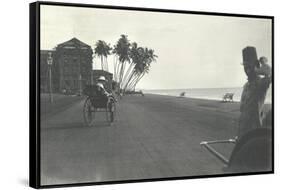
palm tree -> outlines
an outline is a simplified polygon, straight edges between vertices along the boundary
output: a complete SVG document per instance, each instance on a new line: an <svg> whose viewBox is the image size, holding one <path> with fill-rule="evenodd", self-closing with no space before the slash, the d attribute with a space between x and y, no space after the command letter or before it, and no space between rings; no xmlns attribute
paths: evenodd
<svg viewBox="0 0 281 190"><path fill-rule="evenodd" d="M154 50L138 46L137 42L130 43L128 39L127 35L122 34L113 49L105 42L101 40L96 43L94 51L96 56L100 57L102 70L109 70L108 65L107 58L111 53L111 49L114 55L113 59L114 67L114 79L117 83L119 88L123 90L130 89L130 90L135 89L136 86L146 73L148 73L150 68L151 63L156 61L157 55L154 54Z"/></svg>
<svg viewBox="0 0 281 190"><path fill-rule="evenodd" d="M115 73L117 81L118 82L120 86L122 86L122 82L125 68L126 68L126 62L128 62L130 61L129 54L131 44L130 43L126 35L122 34L116 45L114 47L113 53L115 53L118 59L118 60L115 64Z"/></svg>
<svg viewBox="0 0 281 190"><path fill-rule="evenodd" d="M143 70L140 72L138 74L136 78L133 83L132 83L130 88L132 89L130 90L135 90L135 88L138 83L144 76L146 74L149 72L149 68L151 68L149 66L145 66Z"/></svg>
<svg viewBox="0 0 281 190"><path fill-rule="evenodd" d="M127 70L125 76L124 74L123 87L125 90L128 84L132 78L134 74L135 66L139 61L139 52L141 48L142 47L138 47L138 44L135 42L134 41L131 45L130 51L129 54L130 60L129 64L129 68Z"/></svg>
<svg viewBox="0 0 281 190"><path fill-rule="evenodd" d="M139 57L138 61L135 66L134 71L134 76L126 85L126 89L127 87L131 90L134 90L137 84L143 77L147 72L148 74L151 64L151 63L156 61L157 55L154 54L154 50L146 48L140 48L138 52L138 57Z"/></svg>
<svg viewBox="0 0 281 190"><path fill-rule="evenodd" d="M109 43L108 45L105 41L99 40L98 41L95 45L96 46L94 50L95 54L99 57L101 58L101 66L102 70L104 70L108 71L109 69L108 70L107 56L110 55L110 52L112 48L111 48Z"/></svg>
<svg viewBox="0 0 281 190"><path fill-rule="evenodd" d="M144 74L149 72L149 67L147 64L146 66L144 62L138 62L135 67L134 70L134 75L132 79L131 80L128 85L128 89L133 90L134 87L137 83L144 75Z"/></svg>
<svg viewBox="0 0 281 190"><path fill-rule="evenodd" d="M133 46L130 53L132 62L134 62L134 66L133 70L126 83L124 89L127 89L128 85L132 83L138 77L141 72L143 65L144 67L145 61L145 48L141 47Z"/></svg>

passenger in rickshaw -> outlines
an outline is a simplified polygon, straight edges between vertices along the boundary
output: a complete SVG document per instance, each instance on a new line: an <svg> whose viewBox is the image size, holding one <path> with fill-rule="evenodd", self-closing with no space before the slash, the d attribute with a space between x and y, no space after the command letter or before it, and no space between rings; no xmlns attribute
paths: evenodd
<svg viewBox="0 0 281 190"><path fill-rule="evenodd" d="M106 104L108 101L108 99L111 94L108 92L107 91L104 86L107 81L104 76L100 76L98 79L96 84L98 93L99 99L100 102L106 105Z"/></svg>

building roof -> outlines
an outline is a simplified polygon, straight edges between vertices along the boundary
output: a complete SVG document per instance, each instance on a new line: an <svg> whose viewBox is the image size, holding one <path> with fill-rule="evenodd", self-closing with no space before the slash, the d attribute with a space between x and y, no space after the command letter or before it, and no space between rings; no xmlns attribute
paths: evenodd
<svg viewBox="0 0 281 190"><path fill-rule="evenodd" d="M90 46L74 37L75 38L73 38L70 40L63 43L57 45L58 48L67 48L72 49L76 48L87 49L91 49L91 46Z"/></svg>

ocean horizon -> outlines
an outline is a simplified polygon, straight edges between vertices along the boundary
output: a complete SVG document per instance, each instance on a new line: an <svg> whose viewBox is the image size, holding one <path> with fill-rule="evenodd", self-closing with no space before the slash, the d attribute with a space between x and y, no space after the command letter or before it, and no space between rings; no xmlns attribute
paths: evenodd
<svg viewBox="0 0 281 190"><path fill-rule="evenodd" d="M236 102L240 102L241 96L243 89L242 87L230 87L228 88L196 88L176 89L142 89L143 93L162 95L179 97L182 92L185 92L185 98L210 99L211 100L222 100L223 95L226 93L234 93L233 100ZM272 103L272 90L271 85L267 92L266 98L265 99L265 103L270 104Z"/></svg>

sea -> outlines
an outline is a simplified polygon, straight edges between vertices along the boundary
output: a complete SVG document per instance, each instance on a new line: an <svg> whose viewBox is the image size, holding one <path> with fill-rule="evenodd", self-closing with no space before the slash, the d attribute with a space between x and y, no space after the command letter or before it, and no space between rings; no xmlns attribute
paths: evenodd
<svg viewBox="0 0 281 190"><path fill-rule="evenodd" d="M197 88L177 89L164 89L146 90L142 90L144 93L162 95L172 96L179 97L182 92L186 92L184 97L189 98L207 99L214 100L222 100L223 95L226 93L234 93L233 100L236 102L240 102L242 92L243 88L241 87L234 87L230 88ZM272 90L271 85L267 92L265 103L270 104L272 103Z"/></svg>

